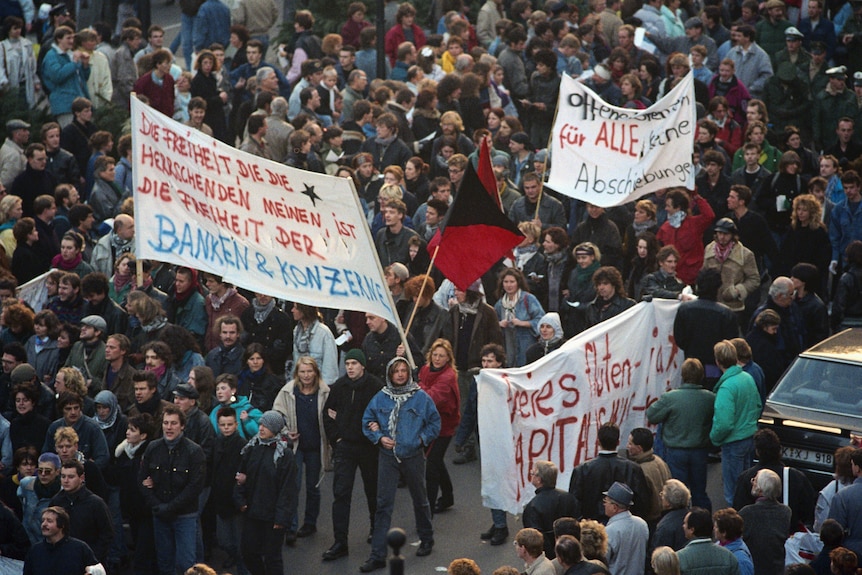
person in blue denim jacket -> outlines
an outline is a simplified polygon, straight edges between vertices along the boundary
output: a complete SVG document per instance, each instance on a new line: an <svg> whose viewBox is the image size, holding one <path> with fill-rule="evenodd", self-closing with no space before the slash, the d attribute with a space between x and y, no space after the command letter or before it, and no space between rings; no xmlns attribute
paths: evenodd
<svg viewBox="0 0 862 575"><path fill-rule="evenodd" d="M368 572L385 567L386 539L390 525L399 476L403 476L412 497L417 530L421 542L416 554L420 557L430 555L434 543L430 509L425 484L425 451L438 436L441 428L441 419L432 399L413 381L409 364L405 358L397 357L388 363L386 371L387 386L374 396L365 411L362 421L363 432L372 443L379 446L377 506L374 522L371 557L360 567L360 572Z"/></svg>

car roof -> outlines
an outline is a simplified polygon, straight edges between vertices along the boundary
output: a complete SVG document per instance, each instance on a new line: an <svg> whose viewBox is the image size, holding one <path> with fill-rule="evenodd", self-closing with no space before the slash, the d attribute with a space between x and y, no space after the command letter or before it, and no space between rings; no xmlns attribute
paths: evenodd
<svg viewBox="0 0 862 575"><path fill-rule="evenodd" d="M842 361L850 363L857 363L862 364L862 328L850 328L832 336L817 344L801 354L804 357Z"/></svg>

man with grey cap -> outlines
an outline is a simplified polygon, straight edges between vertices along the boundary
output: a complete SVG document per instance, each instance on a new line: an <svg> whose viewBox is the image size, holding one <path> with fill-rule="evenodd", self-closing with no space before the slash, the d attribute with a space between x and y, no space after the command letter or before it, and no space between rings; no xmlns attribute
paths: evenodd
<svg viewBox="0 0 862 575"><path fill-rule="evenodd" d="M103 388L103 379L107 366L107 361L105 355L105 344L102 340L102 336L107 330L106 321L99 315L90 315L83 318L80 323L80 339L72 347L63 367L74 367L80 370L90 390L95 393Z"/></svg>
<svg viewBox="0 0 862 575"><path fill-rule="evenodd" d="M6 122L7 137L0 149L0 185L5 188L11 188L14 179L25 170L26 166L25 148L29 140L30 134L30 124L19 119L13 119Z"/></svg>
<svg viewBox="0 0 862 575"><path fill-rule="evenodd" d="M711 71L716 72L718 67L717 47L715 41L705 33L703 21L698 17L691 17L685 21L685 36L673 37L647 32L646 36L651 41L665 54L670 54L677 52L688 54L693 46L700 45L707 49L707 59L705 64Z"/></svg>
<svg viewBox="0 0 862 575"><path fill-rule="evenodd" d="M363 433L362 417L370 401L383 387L382 379L366 371L366 357L361 349L350 349L345 356L345 375L336 380L330 387L330 393L324 406L322 417L327 440L331 442L334 467L332 517L335 542L323 555L324 562L348 555L348 533L353 489L357 466L360 471L367 503L371 528L369 538L373 533L374 520L376 509L378 450Z"/></svg>
<svg viewBox="0 0 862 575"><path fill-rule="evenodd" d="M606 527L608 542L607 560L610 571L616 575L639 575L643 573L646 557L646 548L649 537L649 530L647 524L642 518L632 515L629 509L633 503L634 495L632 490L627 484L620 482L614 482L608 490L603 493L604 497L603 501L605 514L609 517Z"/></svg>

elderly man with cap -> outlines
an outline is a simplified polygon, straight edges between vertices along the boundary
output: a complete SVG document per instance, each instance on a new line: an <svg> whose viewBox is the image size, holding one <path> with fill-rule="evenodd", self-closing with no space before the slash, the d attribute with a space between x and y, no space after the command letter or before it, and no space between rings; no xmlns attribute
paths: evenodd
<svg viewBox="0 0 862 575"><path fill-rule="evenodd" d="M647 38L666 54L677 52L688 54L693 46L700 45L707 49L707 55L706 66L713 72L717 72L719 61L717 54L717 47L715 41L705 33L703 21L698 17L691 17L685 21L685 36L671 37L647 32Z"/></svg>
<svg viewBox="0 0 862 575"><path fill-rule="evenodd" d="M608 542L607 560L610 571L615 575L638 575L643 573L646 557L646 548L649 537L649 529L646 522L642 518L632 515L629 509L633 503L634 493L629 486L621 482L614 482L608 490L603 493L604 512L609 518L606 527Z"/></svg>
<svg viewBox="0 0 862 575"><path fill-rule="evenodd" d="M4 188L11 188L15 178L25 170L27 164L25 149L30 137L30 124L18 119L14 119L6 122L7 137L0 149L0 185Z"/></svg>
<svg viewBox="0 0 862 575"><path fill-rule="evenodd" d="M782 0L768 0L765 5L766 13L766 17L758 21L755 27L758 43L771 56L774 67L776 64L775 55L784 47L785 39L785 31L793 25L791 21L785 18L786 6ZM793 23L798 20L798 9L796 9L797 17L793 19Z"/></svg>
<svg viewBox="0 0 862 575"><path fill-rule="evenodd" d="M80 370L90 390L97 392L103 388L103 378L107 365L105 353L105 344L102 339L102 335L107 331L107 324L102 316L90 315L83 318L80 323L81 328L79 341L72 346L64 367L74 367Z"/></svg>
<svg viewBox="0 0 862 575"><path fill-rule="evenodd" d="M760 288L760 276L754 254L740 242L737 227L731 218L721 218L714 226L714 240L705 247L703 269L716 269L721 272L722 284L719 290L718 301L737 313L740 319L740 325L746 325L747 319L745 312L747 299ZM750 307L756 306L756 299Z"/></svg>
<svg viewBox="0 0 862 575"><path fill-rule="evenodd" d="M846 84L847 74L847 66L838 66L827 70L826 74L829 79L828 84L825 89L815 95L813 105L813 121L812 128L816 150L824 150L833 146L838 142L838 136L835 129L838 124L838 120L843 117L854 117L858 110L855 93L847 88Z"/></svg>
<svg viewBox="0 0 862 575"><path fill-rule="evenodd" d="M372 537L376 510L378 450L363 433L362 416L371 400L384 386L382 379L366 371L366 358L361 349L350 349L345 356L345 374L332 384L322 415L326 437L332 445L334 471L332 517L335 542L323 555L324 562L348 555L348 536L353 488L357 469L359 467L367 503L371 528L368 538Z"/></svg>

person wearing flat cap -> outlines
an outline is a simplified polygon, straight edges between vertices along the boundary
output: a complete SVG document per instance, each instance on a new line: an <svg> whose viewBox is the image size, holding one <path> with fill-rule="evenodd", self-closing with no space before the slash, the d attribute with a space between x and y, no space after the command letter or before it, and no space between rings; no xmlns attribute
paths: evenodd
<svg viewBox="0 0 862 575"><path fill-rule="evenodd" d="M755 27L756 33L757 43L771 56L773 65L775 65L775 55L785 47L785 31L793 25L786 17L786 4L781 0L768 0L765 6L766 10L766 17L757 22Z"/></svg>
<svg viewBox="0 0 862 575"><path fill-rule="evenodd" d="M25 151L30 135L30 124L18 119L13 119L6 123L7 136L0 150L0 186L10 189L16 177L25 171L27 163Z"/></svg>
<svg viewBox="0 0 862 575"><path fill-rule="evenodd" d="M107 329L106 321L100 316L92 315L83 318L80 322L81 329L79 341L74 344L63 367L74 367L80 370L84 377L89 389L95 392L103 389L103 379L107 366L107 362L105 354L105 344L101 337Z"/></svg>
<svg viewBox="0 0 862 575"><path fill-rule="evenodd" d="M188 383L181 383L173 390L173 403L181 409L186 417L186 425L184 435L199 445L204 450L209 465L211 461L216 434L208 416L198 407L197 402L200 396L196 388Z"/></svg>
<svg viewBox="0 0 862 575"><path fill-rule="evenodd" d="M629 510L634 501L634 494L632 490L627 484L620 482L614 482L608 490L603 493L604 497L603 502L605 513L609 518L606 527L608 542L607 560L610 571L616 575L638 575L643 572L646 558L646 548L649 536L649 529L646 522L641 518L633 515Z"/></svg>
<svg viewBox="0 0 862 575"><path fill-rule="evenodd" d="M813 117L812 130L815 143L815 150L820 151L834 146L838 141L836 130L840 117L854 117L858 111L855 93L846 87L847 69L844 65L827 69L826 74L829 79L826 88L814 96L813 107Z"/></svg>

